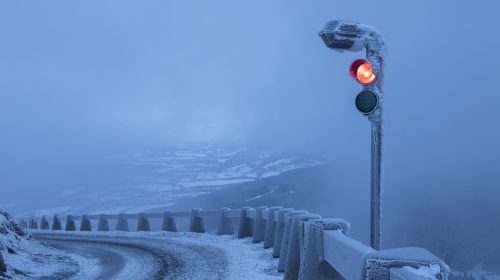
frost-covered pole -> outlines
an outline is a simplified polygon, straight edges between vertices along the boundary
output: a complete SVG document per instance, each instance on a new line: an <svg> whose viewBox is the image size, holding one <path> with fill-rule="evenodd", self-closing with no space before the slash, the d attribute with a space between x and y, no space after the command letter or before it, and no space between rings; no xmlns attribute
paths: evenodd
<svg viewBox="0 0 500 280"><path fill-rule="evenodd" d="M382 128L383 96L382 84L383 80L383 69L385 45L379 33L373 28L369 26L353 22L336 20L328 22L319 34L326 46L337 51L350 51L355 52L366 50L366 59L372 68L362 74L368 73L373 75L372 79L368 76L356 76L359 67L363 65L363 61L355 61L351 67L351 74L363 85L364 89L356 99L356 106L371 122L372 133L371 134L371 221L370 244L376 250L380 249L381 221L381 186L382 140L383 132ZM356 66L355 73L353 73L353 66Z"/></svg>
<svg viewBox="0 0 500 280"><path fill-rule="evenodd" d="M384 57L383 46L384 46L380 39L371 44L367 44L366 49L366 57L376 68L378 72L378 77L374 84L369 85L370 89L378 95L379 99L379 104L377 110L368 116L368 117L372 124L371 145L371 233L370 244L374 249L379 250L381 241L381 212L382 168L382 145L383 137L382 122L383 104L382 100L383 94L382 84L383 74L383 61ZM378 33L374 33L379 38Z"/></svg>

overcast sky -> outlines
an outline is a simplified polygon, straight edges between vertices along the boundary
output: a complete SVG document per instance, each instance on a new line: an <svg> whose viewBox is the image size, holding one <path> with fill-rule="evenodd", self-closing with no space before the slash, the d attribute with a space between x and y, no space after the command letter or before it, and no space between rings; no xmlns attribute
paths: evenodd
<svg viewBox="0 0 500 280"><path fill-rule="evenodd" d="M111 153L119 149L145 149L185 142L209 142L225 144L314 147L336 155L339 161L358 161L364 164L369 160L369 122L354 109L353 101L360 88L347 74L350 61L365 54L337 53L325 48L317 33L329 19L344 19L358 21L375 26L386 39L388 50L385 87L385 146L387 183L396 185L402 182L395 174L425 174L429 176L455 176L457 181L481 178L491 184L498 184L500 165L500 128L497 111L500 106L498 52L500 45L498 18L500 2L496 1L260 1L9 1L0 3L0 180L14 193L57 185L56 168L91 155ZM35 172L46 174L47 169L53 170L45 179L26 181Z"/></svg>

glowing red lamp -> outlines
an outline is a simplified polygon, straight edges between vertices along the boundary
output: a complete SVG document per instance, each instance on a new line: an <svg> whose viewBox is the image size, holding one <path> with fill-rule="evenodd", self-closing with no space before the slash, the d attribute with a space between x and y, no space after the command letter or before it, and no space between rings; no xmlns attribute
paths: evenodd
<svg viewBox="0 0 500 280"><path fill-rule="evenodd" d="M354 78L360 83L364 85L368 85L372 83L376 80L376 76L370 63L370 62L364 59L357 59L351 64L350 69L350 75Z"/></svg>

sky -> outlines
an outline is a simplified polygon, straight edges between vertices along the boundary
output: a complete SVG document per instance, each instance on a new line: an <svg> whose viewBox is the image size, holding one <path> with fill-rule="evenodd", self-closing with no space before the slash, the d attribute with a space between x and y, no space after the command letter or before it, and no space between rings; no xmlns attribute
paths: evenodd
<svg viewBox="0 0 500 280"><path fill-rule="evenodd" d="M388 46L386 93L386 117L388 138L393 132L405 138L415 130L423 131L410 137L417 142L429 142L431 134L442 134L439 143L460 137L461 141L499 139L498 133L490 129L496 121L493 114L499 99L494 81L499 72L492 57L500 43L495 31L495 11L499 5L494 1L472 4L441 1L421 1L417 3L383 2L316 1L312 4L301 1L254 1L250 2L220 1L203 2L199 1L147 1L139 3L134 1L37 2L24 1L17 3L3 3L1 7L1 56L2 128L7 136L4 145L17 149L22 145L38 147L66 146L93 149L117 144L127 147L157 145L172 142L200 141L269 142L276 144L286 142L326 144L340 134L361 138L366 121L353 109L352 100L359 87L345 75L350 60L363 54L337 54L325 48L316 34L329 19L348 19L374 25L384 35Z"/></svg>
<svg viewBox="0 0 500 280"><path fill-rule="evenodd" d="M485 193L498 197L500 181L500 124L497 111L500 105L498 53L500 42L497 20L500 2L496 1L264 1L228 1L5 1L0 4L0 167L1 201L68 187L64 182L78 171L81 162L93 162L103 154L111 154L119 150L156 148L178 143L214 143L240 146L303 147L318 149L334 156L338 165L367 167L369 160L369 122L354 108L354 98L362 88L346 74L352 60L363 57L363 53L338 53L326 48L317 34L328 20L339 19L356 21L375 26L384 37L388 48L385 68L384 101L384 170L387 195L416 192Z"/></svg>

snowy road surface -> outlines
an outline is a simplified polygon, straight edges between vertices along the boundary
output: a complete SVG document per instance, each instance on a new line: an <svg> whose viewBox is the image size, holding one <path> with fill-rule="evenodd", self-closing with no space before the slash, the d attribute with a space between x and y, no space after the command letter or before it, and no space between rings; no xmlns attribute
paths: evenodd
<svg viewBox="0 0 500 280"><path fill-rule="evenodd" d="M96 259L96 263L101 264L97 272L93 272L96 279L118 279L127 274L132 274L133 277L139 279L163 279L166 272L166 260L160 255L156 255L148 250L146 247L136 247L132 245L126 244L89 241L73 241L50 239L44 239L40 238L39 241L43 242L52 247L69 252ZM134 269L129 269L133 267L140 268L140 272ZM76 276L78 271L75 271L72 277ZM139 276L134 274L140 273Z"/></svg>
<svg viewBox="0 0 500 280"><path fill-rule="evenodd" d="M73 275L64 275L65 279L136 279L260 279L282 279L282 274L276 273L277 260L272 259L271 251L262 249L262 244L254 244L248 239L239 240L232 236L215 236L207 234L185 233L172 233L158 232L152 233L96 232L90 233L70 232L33 231L34 236L37 240L54 248L89 259L86 263L93 264L93 267L76 266ZM62 279L55 276L47 279Z"/></svg>

